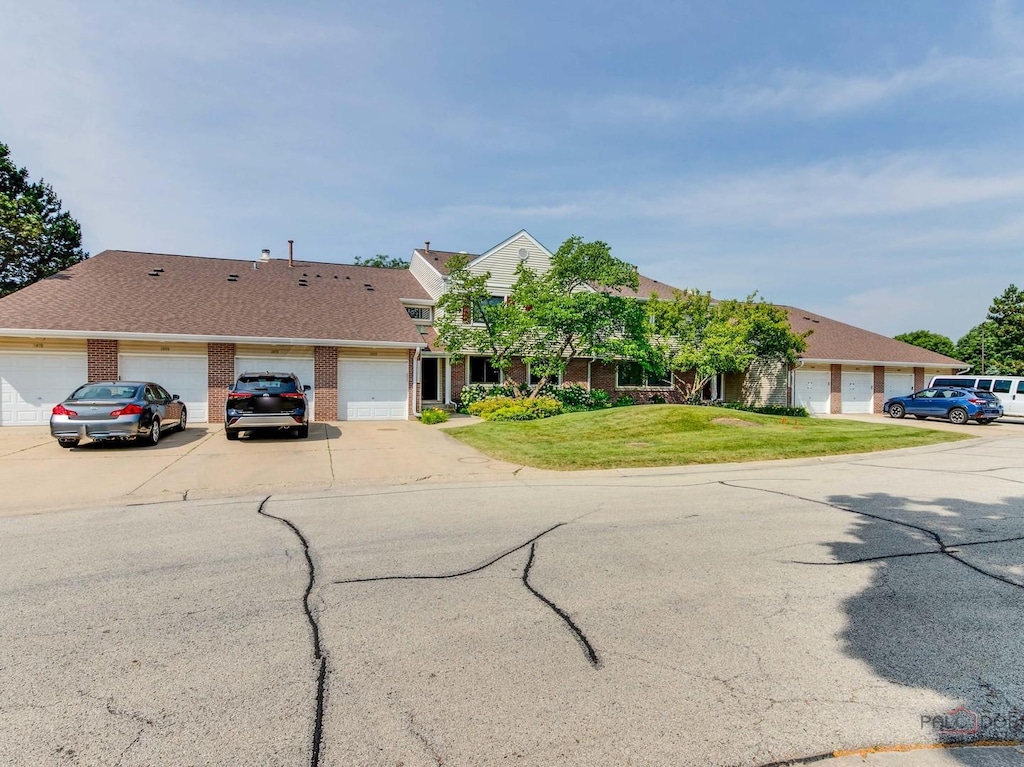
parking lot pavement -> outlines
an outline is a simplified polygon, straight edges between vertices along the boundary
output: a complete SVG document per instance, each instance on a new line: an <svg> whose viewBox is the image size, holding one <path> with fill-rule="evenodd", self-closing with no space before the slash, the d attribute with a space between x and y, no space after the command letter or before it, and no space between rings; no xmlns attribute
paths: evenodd
<svg viewBox="0 0 1024 767"><path fill-rule="evenodd" d="M725 465L620 476L532 475L462 484L361 484L258 498L176 501L0 518L0 763L58 766L66 764L452 765L745 767L822 762L822 754L852 752L836 765L976 767L1019 764L1014 748L907 752L911 748L972 740L1003 741L1024 739L1024 672L1019 618L1024 610L1024 438L1008 438L817 461ZM250 455L272 459L279 446L252 442Z"/></svg>
<svg viewBox="0 0 1024 767"><path fill-rule="evenodd" d="M413 421L314 423L306 440L297 439L285 432L227 442L219 425L193 424L183 433L166 434L156 448L117 442L85 443L71 450L60 448L45 427L0 428L0 487L4 487L0 516L105 503L207 498L244 494L322 489L356 484L467 481L513 476L520 466L491 459L449 437L440 429Z"/></svg>

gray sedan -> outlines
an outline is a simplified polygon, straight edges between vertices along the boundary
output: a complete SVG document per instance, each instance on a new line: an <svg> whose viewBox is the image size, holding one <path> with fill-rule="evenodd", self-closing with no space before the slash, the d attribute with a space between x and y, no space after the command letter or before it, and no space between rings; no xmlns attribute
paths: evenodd
<svg viewBox="0 0 1024 767"><path fill-rule="evenodd" d="M171 395L163 387L151 382L113 381L100 381L81 386L64 401L53 409L50 421L51 435L55 437L62 448L76 447L84 436L96 441L112 439L142 441L150 445L157 445L164 430L184 430L187 422L186 408L177 395Z"/></svg>

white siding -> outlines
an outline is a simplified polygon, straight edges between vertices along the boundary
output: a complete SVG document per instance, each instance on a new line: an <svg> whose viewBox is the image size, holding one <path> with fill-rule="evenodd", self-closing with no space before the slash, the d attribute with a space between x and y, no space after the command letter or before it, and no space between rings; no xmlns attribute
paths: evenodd
<svg viewBox="0 0 1024 767"><path fill-rule="evenodd" d="M516 269L521 262L520 249L525 250L527 254L526 264L536 273L546 273L550 267L550 254L525 232L521 232L477 259L468 268L474 275L490 271L491 277L487 284L498 295L506 295L516 279Z"/></svg>
<svg viewBox="0 0 1024 767"><path fill-rule="evenodd" d="M424 259L420 253L414 252L410 262L410 271L413 275L421 284L430 296L436 300L444 291L444 287L442 277L440 273Z"/></svg>
<svg viewBox="0 0 1024 767"><path fill-rule="evenodd" d="M741 400L744 404L757 406L770 405L777 405L784 406L788 404L788 368L784 362L773 360L756 360L749 368L744 378L741 393Z"/></svg>

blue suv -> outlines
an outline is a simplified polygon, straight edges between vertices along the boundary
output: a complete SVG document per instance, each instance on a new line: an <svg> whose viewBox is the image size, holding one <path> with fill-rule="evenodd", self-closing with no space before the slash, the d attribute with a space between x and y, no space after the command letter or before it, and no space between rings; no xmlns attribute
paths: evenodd
<svg viewBox="0 0 1024 767"><path fill-rule="evenodd" d="M891 398L884 403L883 410L893 418L902 418L908 414L919 418L934 417L946 419L955 424L963 424L970 420L974 420L981 424L988 424L1003 415L1003 408L998 398L989 392L971 388L947 387L932 387L904 396Z"/></svg>

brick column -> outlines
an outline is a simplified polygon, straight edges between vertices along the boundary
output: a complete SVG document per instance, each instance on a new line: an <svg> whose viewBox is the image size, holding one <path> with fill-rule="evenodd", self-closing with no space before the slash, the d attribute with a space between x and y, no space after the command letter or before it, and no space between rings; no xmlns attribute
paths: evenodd
<svg viewBox="0 0 1024 767"><path fill-rule="evenodd" d="M924 380L925 378L923 367L916 367L913 369L914 381L913 388L914 386L914 391L922 390L925 386Z"/></svg>
<svg viewBox="0 0 1024 767"><path fill-rule="evenodd" d="M315 407L314 420L319 421L338 421L338 347L314 346L314 375Z"/></svg>
<svg viewBox="0 0 1024 767"><path fill-rule="evenodd" d="M456 403L460 402L461 391L466 384L466 357L461 355L457 357L452 357L450 361L451 367L451 386L450 399Z"/></svg>
<svg viewBox="0 0 1024 767"><path fill-rule="evenodd" d="M213 423L223 423L225 418L225 408L228 390L235 383L235 359L236 345L232 343L208 343L208 422Z"/></svg>
<svg viewBox="0 0 1024 767"><path fill-rule="evenodd" d="M874 366L873 371L873 394L872 413L883 413L882 409L885 399L885 366Z"/></svg>
<svg viewBox="0 0 1024 767"><path fill-rule="evenodd" d="M119 376L118 367L118 341L107 339L87 339L87 374L89 382L104 380L117 380Z"/></svg>
<svg viewBox="0 0 1024 767"><path fill-rule="evenodd" d="M834 364L829 367L831 367L830 406L830 413L835 414L841 413L842 401L842 366Z"/></svg>

